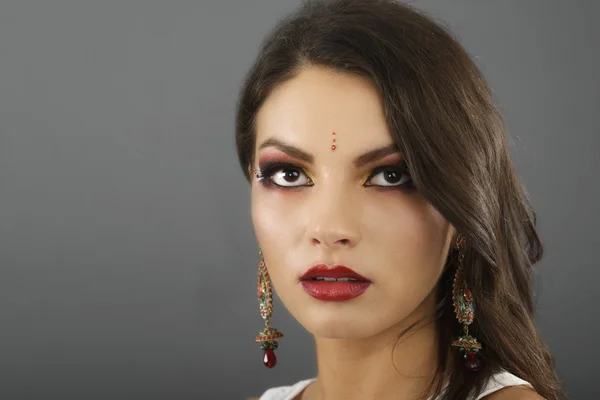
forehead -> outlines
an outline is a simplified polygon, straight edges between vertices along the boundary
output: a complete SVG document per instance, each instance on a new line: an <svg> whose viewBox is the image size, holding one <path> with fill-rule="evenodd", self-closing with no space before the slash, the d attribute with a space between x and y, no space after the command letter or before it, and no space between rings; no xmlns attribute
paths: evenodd
<svg viewBox="0 0 600 400"><path fill-rule="evenodd" d="M391 138L385 119L381 98L371 83L360 76L323 68L312 67L304 69L293 78L277 86L266 99L257 116L256 124L257 146L266 139L274 137L311 151L316 148L329 149L331 144L332 132L336 132L336 137L339 150L344 149L348 151L362 151L367 147L375 147L390 144Z"/></svg>

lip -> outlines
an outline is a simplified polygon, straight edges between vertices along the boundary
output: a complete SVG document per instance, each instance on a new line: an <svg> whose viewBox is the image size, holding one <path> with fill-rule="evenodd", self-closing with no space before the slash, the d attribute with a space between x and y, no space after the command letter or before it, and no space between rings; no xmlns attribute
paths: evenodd
<svg viewBox="0 0 600 400"><path fill-rule="evenodd" d="M300 278L300 283L307 294L316 299L324 301L346 301L357 297L363 294L371 284L370 280L347 267L343 266L335 266L330 268L322 264L309 268ZM354 281L334 281L314 280L318 277L329 278L350 278Z"/></svg>
<svg viewBox="0 0 600 400"><path fill-rule="evenodd" d="M301 281L310 280L314 278L320 277L335 278L350 278L358 280L356 281L371 282L367 278L357 273L353 270L347 267L341 265L337 265L331 268L330 268L323 264L319 264L321 265L316 265L308 269L300 278Z"/></svg>

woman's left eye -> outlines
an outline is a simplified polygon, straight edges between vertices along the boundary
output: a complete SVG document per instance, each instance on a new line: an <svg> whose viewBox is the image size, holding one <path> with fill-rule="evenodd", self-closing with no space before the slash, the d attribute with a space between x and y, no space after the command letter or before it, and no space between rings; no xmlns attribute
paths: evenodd
<svg viewBox="0 0 600 400"><path fill-rule="evenodd" d="M366 182L364 186L370 186L393 187L402 186L410 183L412 179L406 168L383 167L375 170Z"/></svg>

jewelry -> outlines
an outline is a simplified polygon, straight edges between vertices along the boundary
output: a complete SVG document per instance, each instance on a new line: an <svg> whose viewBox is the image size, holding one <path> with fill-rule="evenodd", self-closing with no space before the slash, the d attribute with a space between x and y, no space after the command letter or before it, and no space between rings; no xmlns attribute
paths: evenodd
<svg viewBox="0 0 600 400"><path fill-rule="evenodd" d="M272 301L272 288L271 283L262 252L260 250L260 260L258 272L258 290L257 294L259 303L260 314L265 322L265 327L256 337L256 342L261 342L261 348L264 352L263 361L264 365L269 368L273 368L277 364L277 359L274 352L278 347L277 339L282 338L283 334L270 326L270 318L272 314L273 306Z"/></svg>
<svg viewBox="0 0 600 400"><path fill-rule="evenodd" d="M336 136L335 138L336 132L333 132L332 135L332 142L335 143L336 141ZM331 149L332 151L336 150L337 147L334 143L331 147Z"/></svg>
<svg viewBox="0 0 600 400"><path fill-rule="evenodd" d="M262 170L259 168L255 168L253 171L253 173L258 182L265 178L264 177Z"/></svg>
<svg viewBox="0 0 600 400"><path fill-rule="evenodd" d="M474 372L480 369L481 365L481 360L478 356L478 352L483 348L476 338L469 334L469 326L474 322L475 308L472 293L468 287L463 274L464 270L464 258L467 245L467 241L464 235L458 234L456 241L456 247L459 251L457 268L453 283L452 296L454 309L459 323L463 324L463 336L459 336L456 340L453 341L452 346L457 347L463 353L463 357L465 361L465 367L469 370Z"/></svg>

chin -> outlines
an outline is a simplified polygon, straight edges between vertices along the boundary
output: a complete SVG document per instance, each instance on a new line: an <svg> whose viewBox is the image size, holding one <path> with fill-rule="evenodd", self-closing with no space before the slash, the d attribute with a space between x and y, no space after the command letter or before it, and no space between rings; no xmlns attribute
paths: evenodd
<svg viewBox="0 0 600 400"><path fill-rule="evenodd" d="M369 322L365 315L354 308L350 307L344 310L340 303L326 303L304 308L302 315L298 315L296 318L301 325L315 337L334 339L363 339L372 337L385 328L378 329L377 325Z"/></svg>

